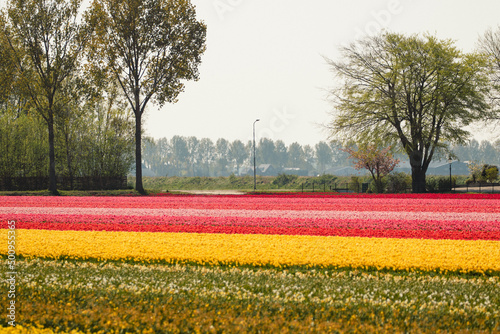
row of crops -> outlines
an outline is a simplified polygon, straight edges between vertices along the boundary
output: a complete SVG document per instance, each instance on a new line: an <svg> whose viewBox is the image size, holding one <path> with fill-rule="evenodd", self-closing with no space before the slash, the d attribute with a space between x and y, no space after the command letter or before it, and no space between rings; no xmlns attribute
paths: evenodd
<svg viewBox="0 0 500 334"><path fill-rule="evenodd" d="M500 195L337 195L316 194L271 194L232 196L208 196L174 195L139 197L0 197L0 214L5 241L0 247L5 261L10 256L7 240L10 222L15 222L16 327L11 327L6 316L0 320L3 329L13 333L46 333L69 332L79 333L230 332L325 332L347 331L372 332L500 331ZM2 293L0 303L7 306L12 299ZM4 265L4 275L13 270Z"/></svg>

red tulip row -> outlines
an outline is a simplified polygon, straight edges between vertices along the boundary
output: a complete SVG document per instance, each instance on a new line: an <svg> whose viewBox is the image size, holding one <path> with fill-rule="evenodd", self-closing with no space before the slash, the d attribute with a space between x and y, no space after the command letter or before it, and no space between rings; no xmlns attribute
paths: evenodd
<svg viewBox="0 0 500 334"><path fill-rule="evenodd" d="M477 221L429 220L387 219L380 219L375 212L372 219L368 219L304 218L258 217L248 216L244 217L227 215L215 216L203 216L165 215L161 216L145 215L114 215L46 214L0 214L0 226L5 227L8 220L16 220L20 225L24 222L35 223L46 223L44 222L79 224L121 224L144 225L223 226L264 227L295 228L330 228L400 230L460 231L496 232L500 232L500 221Z"/></svg>
<svg viewBox="0 0 500 334"><path fill-rule="evenodd" d="M453 239L500 240L500 223L496 221L489 222L485 221L395 220L373 219L307 219L264 217L240 217L168 216L137 216L115 215L61 215L39 214L15 214L13 215L0 215L1 228L5 228L8 220L16 220L17 228L27 229L105 231L179 232L206 233L274 234L295 235L350 236L398 238Z"/></svg>
<svg viewBox="0 0 500 334"><path fill-rule="evenodd" d="M93 223L62 223L46 222L42 223L28 222L19 222L18 225L24 229L63 230L86 231L116 231L139 232L167 232L200 233L241 234L289 235L331 236L360 237L393 238L439 239L466 240L500 240L500 232L466 231L455 231L445 230L441 231L423 230L388 230L353 228L325 228L303 227L279 227L257 226L215 226L193 225L155 225L133 224Z"/></svg>
<svg viewBox="0 0 500 334"><path fill-rule="evenodd" d="M320 219L350 220L354 219L359 220L410 220L433 221L453 221L470 222L474 221L489 222L500 222L500 213L478 212L447 212L383 211L338 211L316 210L256 210L234 209L211 209L189 208L166 208L162 209L154 208L86 208L56 207L0 207L0 215L4 214L8 217L14 214L47 215L86 215L127 216L174 216L225 217L248 217L256 220L260 218L268 219L273 218L281 219L286 218L297 220L304 219L308 221L316 221Z"/></svg>
<svg viewBox="0 0 500 334"><path fill-rule="evenodd" d="M464 193L444 194L436 193L414 194L410 193L402 194L375 194L353 193L318 192L259 192L255 193L247 194L246 197L265 197L272 198L270 197L289 198L320 198L325 197L332 198L330 197L345 198L383 198L385 199L392 198L431 199L500 199L500 194L476 194ZM177 194L167 193L158 193L156 194L152 194L153 197L164 197L181 196ZM238 195L216 195L214 196L237 197L241 197ZM213 196L215 195L202 195L206 197ZM182 196L192 196L187 193Z"/></svg>

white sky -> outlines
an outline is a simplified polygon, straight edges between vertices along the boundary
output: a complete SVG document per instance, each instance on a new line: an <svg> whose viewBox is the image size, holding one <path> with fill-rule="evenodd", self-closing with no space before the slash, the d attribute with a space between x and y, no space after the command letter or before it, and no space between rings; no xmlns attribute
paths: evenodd
<svg viewBox="0 0 500 334"><path fill-rule="evenodd" d="M207 50L202 59L199 82L187 82L185 92L181 93L177 103L166 105L160 110L154 105L149 106L146 117L145 134L157 138L165 137L170 138L175 135L205 137L215 140L221 137L231 140L239 139L245 142L252 138L252 125L255 119L260 118L260 122L256 123L256 139L263 137L282 140L287 144L294 142L313 145L322 140L327 140L328 134L317 125L327 123L330 119L327 113L331 108L326 99L326 90L334 85L333 77L322 56L338 60L338 47L364 35L376 33L384 29L394 32L410 34L428 32L442 38L450 38L456 41L456 45L464 51L469 52L473 50L479 37L489 27L496 28L500 23L500 1L496 0L317 0L191 0L196 6L198 15L207 25ZM483 130L483 138L489 139Z"/></svg>
<svg viewBox="0 0 500 334"><path fill-rule="evenodd" d="M456 41L456 45L467 53L474 49L479 36L489 27L496 28L500 23L500 1L496 0L423 0L315 0L311 1L283 0L191 0L196 5L198 15L207 25L207 50L202 59L199 81L187 84L185 92L180 95L178 103L164 106L161 111L154 107L150 108L146 127L148 135L158 138L176 135L204 137L249 140L252 135L252 124L256 118L262 119L256 125L257 140L263 136L282 140L287 144L294 142L315 145L318 141L327 139L328 134L316 124L326 124L330 119L327 113L331 107L326 100L326 89L334 85L333 77L322 56L337 59L339 45L348 43L361 36L378 32L383 29L407 34L428 32L442 38L450 38Z"/></svg>

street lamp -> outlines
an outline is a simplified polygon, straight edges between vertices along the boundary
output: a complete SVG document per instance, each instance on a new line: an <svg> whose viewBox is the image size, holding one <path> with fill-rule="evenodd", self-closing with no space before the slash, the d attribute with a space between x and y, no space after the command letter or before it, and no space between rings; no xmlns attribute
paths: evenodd
<svg viewBox="0 0 500 334"><path fill-rule="evenodd" d="M448 159L449 167L449 175L450 189L450 193L452 190L452 179L451 168L453 160L452 160L450 156Z"/></svg>
<svg viewBox="0 0 500 334"><path fill-rule="evenodd" d="M260 119L256 119L253 123L253 161L254 183L254 191L256 191L256 159L255 142L255 123L259 121L260 121Z"/></svg>

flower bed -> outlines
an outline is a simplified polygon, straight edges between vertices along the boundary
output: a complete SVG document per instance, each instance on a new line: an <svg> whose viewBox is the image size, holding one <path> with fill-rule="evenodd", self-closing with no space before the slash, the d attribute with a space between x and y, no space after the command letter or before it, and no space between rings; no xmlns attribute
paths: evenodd
<svg viewBox="0 0 500 334"><path fill-rule="evenodd" d="M468 272L500 271L500 202L497 195L469 195L445 196L431 195L367 196L357 197L349 195L303 194L231 196L99 197L3 197L0 209L0 219L4 226L8 219L16 221L16 227L22 231L18 248L19 253L28 256L116 259L134 259L140 261L150 261L210 263L231 263L284 266L301 265L327 267L371 267L410 270L448 270Z"/></svg>
<svg viewBox="0 0 500 334"><path fill-rule="evenodd" d="M439 275L431 273L407 273L353 270L316 270L296 268L289 269L178 265L152 265L117 262L95 262L40 259L19 261L19 272L23 273L19 282L18 300L22 301L21 315L23 329L18 326L4 333L36 333L51 334L62 331L69 333L141 333L218 332L305 333L352 332L429 333L447 332L497 333L500 329L500 281L498 277L453 275ZM0 303L5 306L7 294L0 294ZM44 326L46 330L35 330L34 326Z"/></svg>
<svg viewBox="0 0 500 334"><path fill-rule="evenodd" d="M10 333L169 332L347 332L498 332L500 328L500 197L496 195L342 195L297 193L231 196L81 197L0 197L0 227L6 236L7 221L15 220L18 282L16 296L22 306L18 310L18 327L8 329ZM8 247L5 241L0 247L0 253L5 259ZM0 294L0 304L7 305L7 294ZM0 319L0 328L5 331L7 326L5 319Z"/></svg>

